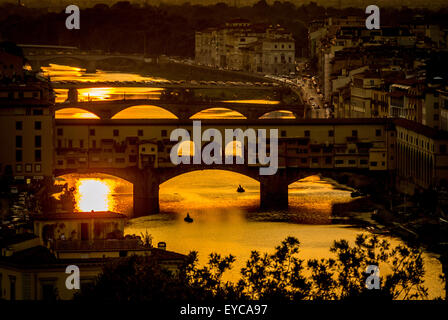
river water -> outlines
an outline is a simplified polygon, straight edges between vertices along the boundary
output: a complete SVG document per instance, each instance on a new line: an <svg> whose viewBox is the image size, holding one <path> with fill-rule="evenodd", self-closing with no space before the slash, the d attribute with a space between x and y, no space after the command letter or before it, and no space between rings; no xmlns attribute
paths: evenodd
<svg viewBox="0 0 448 320"><path fill-rule="evenodd" d="M317 176L312 176L289 185L289 200L290 208L286 211L276 211L262 212L258 211L259 197L259 183L253 179L231 172L216 170L205 170L183 174L160 185L160 203L161 213L130 220L125 229L125 233L138 235L147 232L152 235L154 244L163 241L167 243L167 249L186 254L193 250L198 251L200 262L203 263L211 252L236 255L236 262L224 279L236 280L251 251L272 252L277 245L288 236L296 236L301 243L301 257L305 259L330 257L329 247L336 240L345 239L353 243L357 235L366 231L356 227L347 225L333 224L331 218L332 204L351 201L350 192L329 179ZM132 211L132 185L123 180L103 175L71 175L63 177L75 191L77 211L108 210L128 214ZM441 266L435 255L431 253L424 253L426 272L425 283L429 290L429 299L443 295L443 286L439 278ZM54 79L62 80L76 80L85 79L86 75L79 69L66 66L53 66L44 70ZM124 80L128 81L153 79L132 74L100 72L88 80ZM84 93L90 99L113 99L115 94L119 96L118 90L111 88L97 89L85 89ZM125 117L166 117L162 110L152 110L151 115L146 112L147 108L129 110ZM82 110L67 110L58 114L56 118L88 118L93 116ZM158 90L129 88L128 94L157 95ZM183 219L188 212L194 220L193 224L184 223ZM237 194L236 189L240 183L247 192ZM400 244L399 239L387 237L393 245ZM59 100L65 95L60 92Z"/></svg>

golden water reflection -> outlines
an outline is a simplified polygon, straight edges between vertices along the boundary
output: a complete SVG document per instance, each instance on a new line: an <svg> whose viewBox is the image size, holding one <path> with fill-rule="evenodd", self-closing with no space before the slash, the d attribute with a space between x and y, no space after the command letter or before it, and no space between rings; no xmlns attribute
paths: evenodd
<svg viewBox="0 0 448 320"><path fill-rule="evenodd" d="M237 259L232 270L225 275L225 279L232 281L238 278L239 272L252 251L271 252L286 236L295 236L301 241L301 259L324 258L329 256L329 248L335 240L346 239L353 244L357 234L366 232L358 228L331 224L331 209L333 202L351 202L350 191L343 190L331 180L317 176L312 176L291 184L289 188L289 199L290 207L288 211L257 211L259 200L259 183L251 178L234 173L217 170L204 170L181 175L160 185L160 203L161 213L130 220L125 229L126 234L139 234L147 231L153 236L155 245L161 241L167 242L167 249L186 254L193 249L199 251L200 264L204 262L210 252L235 255ZM101 210L109 210L128 214L132 213L132 185L122 180L103 175L66 175L65 179L69 185L75 187L77 205L80 211ZM438 277L441 272L441 265L434 254L424 253L426 271L425 280L431 297L443 295L443 287ZM183 219L188 211L194 219L194 223L186 224ZM240 194L235 191L240 183L247 191ZM385 236L394 246L401 241Z"/></svg>
<svg viewBox="0 0 448 320"><path fill-rule="evenodd" d="M72 80L88 82L89 81L142 81L165 82L168 80L156 77L142 76L134 73L116 72L105 71L97 69L96 73L85 73L86 69L64 65L54 64L50 64L46 67L42 67L42 75L46 77L50 76L52 81L74 81Z"/></svg>

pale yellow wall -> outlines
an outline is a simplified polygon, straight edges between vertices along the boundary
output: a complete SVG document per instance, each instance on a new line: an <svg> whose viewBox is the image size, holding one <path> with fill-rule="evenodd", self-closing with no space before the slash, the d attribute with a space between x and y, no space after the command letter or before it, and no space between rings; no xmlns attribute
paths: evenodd
<svg viewBox="0 0 448 320"><path fill-rule="evenodd" d="M77 219L57 220L35 221L34 224L34 231L35 235L41 238L42 244L43 242L42 235L44 227L47 225L52 225L56 224L57 226L55 229L54 236L55 236L54 240L58 240L63 233L65 236L66 240L69 240L72 235L72 231L76 231L72 240L81 240L81 223L88 223L89 233L89 240L100 239L105 239L106 234L115 230L115 225L119 231L124 232L124 219L105 218L99 219L85 219ZM94 233L94 226L95 222L104 224L103 232L97 237Z"/></svg>
<svg viewBox="0 0 448 320"><path fill-rule="evenodd" d="M49 108L41 107L37 108L13 107L10 108L2 106L0 109L0 145L2 145L2 151L0 154L0 161L3 171L6 165L11 165L15 175L28 177L39 176L52 176L54 159L53 152L53 119L52 112ZM22 150L22 161L16 163L16 136L22 136L22 148L17 148ZM42 143L41 148L35 148L35 136L40 134ZM40 162L35 161L35 149L40 149L42 158ZM32 109L43 109L44 115L33 115ZM34 130L35 121L41 121L42 130ZM22 121L23 125L23 130L16 130L16 121ZM25 168L26 164L32 164L32 172L25 172ZM17 173L16 169L16 164L22 164L22 171ZM37 173L35 165L41 164L41 171ZM26 115L26 109L31 109L31 115Z"/></svg>
<svg viewBox="0 0 448 320"><path fill-rule="evenodd" d="M74 293L79 290L68 290L66 287L65 282L68 276L65 272L66 265L61 268L50 268L41 270L37 269L24 270L20 270L10 267L0 266L0 273L2 276L2 298L7 300L11 299L10 283L9 278L11 276L16 276L16 300L42 300L42 282L53 282L57 288L59 299L64 300L72 300ZM81 290L84 280L89 281L93 281L102 270L102 266L85 266L79 265L80 270ZM24 278L29 277L29 295L25 296L24 285Z"/></svg>

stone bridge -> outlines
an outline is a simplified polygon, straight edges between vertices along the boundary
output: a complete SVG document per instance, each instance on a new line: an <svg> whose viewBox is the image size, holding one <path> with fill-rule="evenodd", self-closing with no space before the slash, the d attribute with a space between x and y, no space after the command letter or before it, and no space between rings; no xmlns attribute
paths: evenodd
<svg viewBox="0 0 448 320"><path fill-rule="evenodd" d="M239 112L241 114L249 120L254 120L258 119L265 114L274 111L284 110L292 112L296 118L303 118L304 108L302 104L298 103L294 105L276 104L237 103L217 101L206 102L202 101L193 102L173 102L156 99L127 99L125 100L95 101L84 102L64 103L56 104L56 110L68 108L79 108L96 115L103 120L111 119L121 111L134 106L143 105L148 105L160 107L170 112L179 119L183 120L188 119L197 113L204 110L212 108L224 108Z"/></svg>
<svg viewBox="0 0 448 320"><path fill-rule="evenodd" d="M85 67L87 73L95 73L96 71L98 62L109 60L126 60L134 64L139 65L145 63L144 57L140 55L110 54L72 53L68 53L64 52L59 54L52 53L48 54L34 54L36 55L29 54L25 56L29 63L33 71L39 71L41 67L49 64L50 63L55 63L69 59L79 62Z"/></svg>
<svg viewBox="0 0 448 320"><path fill-rule="evenodd" d="M238 173L258 181L260 185L260 210L286 210L288 206L288 185L309 176L316 175L323 176L339 180L355 188L372 186L372 180L380 183L382 190L391 185L392 181L388 172L368 172L364 170L348 169L318 169L296 168L280 168L275 175L265 176L259 175L259 167L244 165L180 165L173 167L140 169L136 167L118 168L61 169L56 169L53 175L58 176L69 174L105 174L119 178L133 184L133 217L140 217L159 212L159 189L161 184L171 179L186 173L204 170L223 170Z"/></svg>

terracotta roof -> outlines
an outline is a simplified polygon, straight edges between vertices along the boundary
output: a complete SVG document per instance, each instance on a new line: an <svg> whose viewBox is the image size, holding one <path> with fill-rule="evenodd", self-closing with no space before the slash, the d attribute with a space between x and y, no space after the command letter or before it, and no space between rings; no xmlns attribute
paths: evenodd
<svg viewBox="0 0 448 320"><path fill-rule="evenodd" d="M411 130L432 139L437 140L448 140L448 132L440 130L435 129L413 121L405 119L395 119L394 122L396 126L399 126L409 130Z"/></svg>

